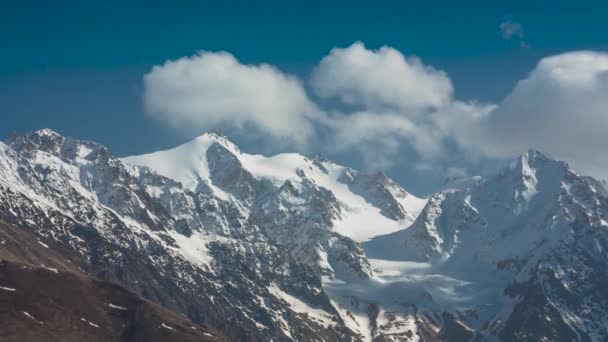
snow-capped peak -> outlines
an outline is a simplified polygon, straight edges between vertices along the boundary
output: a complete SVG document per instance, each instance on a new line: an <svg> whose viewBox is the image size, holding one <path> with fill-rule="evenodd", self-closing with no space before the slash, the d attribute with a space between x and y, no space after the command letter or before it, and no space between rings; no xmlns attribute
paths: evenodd
<svg viewBox="0 0 608 342"><path fill-rule="evenodd" d="M36 145L38 147L43 147L46 145L53 145L64 140L64 137L58 133L48 128L43 128L35 131L23 134L11 136L10 141L12 142L16 142L18 141Z"/></svg>
<svg viewBox="0 0 608 342"><path fill-rule="evenodd" d="M61 136L60 134L49 128L44 128L33 132L33 134L40 136L58 137Z"/></svg>
<svg viewBox="0 0 608 342"><path fill-rule="evenodd" d="M111 152L104 146L93 141L79 140L63 136L47 127L36 131L20 135L12 135L7 143L12 149L22 152L30 152L34 153L41 152L47 153L57 157L69 160L75 163L86 163L86 159L97 158L107 158L111 157Z"/></svg>
<svg viewBox="0 0 608 342"><path fill-rule="evenodd" d="M567 163L549 157L537 150L530 149L518 157L511 160L507 167L503 169L502 174L514 171L517 175L528 176L533 176L534 173L542 169L545 171L552 168L554 172L559 171L563 172L570 169Z"/></svg>
<svg viewBox="0 0 608 342"><path fill-rule="evenodd" d="M304 182L310 182L315 186L329 190L335 197L339 204L348 214L334 220L334 231L359 241L364 241L373 236L398 230L409 225L419 213L425 202L406 192L381 172L374 175L366 175L328 161L304 156L296 153L284 153L268 157L261 155L243 153L226 137L216 133L207 133L173 149L137 156L123 158L124 163L148 167L162 175L182 183L185 188L196 192L202 183L214 190L219 196L225 198L226 193L234 199L245 201L247 206L251 204L257 188L270 184L274 189L278 189L289 180L297 189Z"/></svg>
<svg viewBox="0 0 608 342"><path fill-rule="evenodd" d="M238 148L224 136L213 132L211 133L206 133L190 141L171 149L137 156L126 157L122 159L125 163L135 165L146 166L164 176L180 182L186 188L194 192L201 182L210 178L210 173L207 158L207 152L212 145L219 144L232 153L236 155L241 154Z"/></svg>

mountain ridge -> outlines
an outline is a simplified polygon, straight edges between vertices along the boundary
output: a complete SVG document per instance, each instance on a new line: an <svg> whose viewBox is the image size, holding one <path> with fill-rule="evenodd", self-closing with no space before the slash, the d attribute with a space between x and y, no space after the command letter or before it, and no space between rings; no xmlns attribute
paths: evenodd
<svg viewBox="0 0 608 342"><path fill-rule="evenodd" d="M606 280L593 272L606 268L605 250L608 246L608 201L599 181L578 175L565 163L551 160L535 150L525 152L492 177L476 179L419 200L383 174L366 175L328 161L289 153L268 157L243 153L235 145L217 135L208 134L163 153L117 159L102 145L63 137L51 131L45 130L11 138L8 144L0 143L0 218L34 229L35 233L58 242L52 247L70 250L81 256L85 271L118 282L152 300L217 329L233 340L269 340L456 341L464 338L476 340L564 340L573 339L599 341L608 336L602 324L608 301L601 289ZM576 290L584 285L590 294ZM539 324L530 327L530 316Z"/></svg>

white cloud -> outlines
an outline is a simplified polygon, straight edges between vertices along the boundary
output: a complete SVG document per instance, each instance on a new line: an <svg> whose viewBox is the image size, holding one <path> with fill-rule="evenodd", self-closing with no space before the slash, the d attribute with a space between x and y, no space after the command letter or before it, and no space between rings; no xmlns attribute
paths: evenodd
<svg viewBox="0 0 608 342"><path fill-rule="evenodd" d="M510 94L498 105L462 102L436 88L428 87L443 95L442 105L436 108L412 110L405 110L392 96L377 92L378 87L384 89L390 86L380 86L375 74L366 82L365 72L357 73L361 66L357 66L349 72L344 69L349 63L338 66L339 73L333 72L325 66L317 68L316 72L327 71L326 81L331 83L331 77L339 74L356 75L349 78L349 82L334 82L340 86L329 86L326 93L340 96L342 89L346 87L345 94L357 93L358 103L368 109L331 116L335 137L335 148L358 151L366 161L385 167L398 163L401 155L413 156L403 151L409 149L415 152L416 163L430 165L434 163L445 164L445 160L466 159L475 164L479 158L511 158L531 148L538 149L556 158L568 161L580 172L602 178L608 178L608 159L604 158L608 131L608 53L579 51L543 58L528 77L519 82ZM366 69L383 69L383 58L372 58L366 61ZM421 70L431 70L429 74L419 77L423 80L441 71L425 67L419 60ZM395 108L375 106L379 103L392 104ZM356 53L365 55L379 53L367 50ZM324 61L337 54L335 49ZM376 68L369 60L379 63ZM352 47L338 51L350 51ZM357 49L364 48L359 43Z"/></svg>
<svg viewBox="0 0 608 342"><path fill-rule="evenodd" d="M369 163L377 163L387 167L399 160L399 154L403 152L405 147L415 154L417 159L427 161L445 158L447 144L459 143L463 146L474 145L477 141L470 140L470 132L476 123L495 107L476 103L467 103L453 100L438 110L420 112L417 116L410 112L406 113L402 111L367 111L344 113L332 116L328 123L334 132L332 145L335 150L353 150L359 152Z"/></svg>
<svg viewBox="0 0 608 342"><path fill-rule="evenodd" d="M584 173L604 177L608 176L608 160L605 155L608 138L608 54L588 51L579 51L543 58L526 79L519 82L511 93L507 96L493 113L483 120L477 128L480 138L476 145L489 156L510 157L529 148L536 148L553 156L571 162L576 168Z"/></svg>
<svg viewBox="0 0 608 342"><path fill-rule="evenodd" d="M345 103L362 107L353 111L330 112L317 109L324 106L312 103L301 83L296 77L288 75L269 65L244 65L228 53L202 52L191 57L186 57L154 67L144 78L146 108L149 115L165 121L175 128L184 131L189 135L213 128L226 127L248 128L252 125L267 134L266 138L292 140L303 150L313 136L318 143L315 130L319 128L330 132L323 142L336 151L356 150L369 160L386 165L393 161L396 151L405 144L411 145L411 149L426 159L434 158L442 152L442 130L434 129L446 107L452 107L452 83L445 73L425 65L416 57L405 58L400 52L387 46L375 51L367 49L362 43L357 42L346 48L334 48L315 68L311 80L312 88L320 97L336 97Z"/></svg>
<svg viewBox="0 0 608 342"><path fill-rule="evenodd" d="M329 124L332 130L331 146L334 151L345 151L350 150L359 153L366 163L377 169L388 168L394 164L405 147L412 149L416 154L425 158L430 158L439 154L441 149L441 138L435 135L440 132L432 130L427 127L412 121L399 112L354 112L356 113L341 114L337 117L334 116Z"/></svg>
<svg viewBox="0 0 608 342"><path fill-rule="evenodd" d="M336 98L344 104L355 106L355 111L334 113L327 120L335 135L332 143L333 149L355 151L360 154L367 163L387 167L399 161L405 150L423 160L429 160L441 157L444 151L445 140L476 116L469 112L479 112L478 105L459 102L454 100L452 82L444 72L426 65L416 57L406 58L401 52L389 47L383 47L376 51L368 49L359 41L346 48L333 48L328 56L324 57L314 70L311 79L312 88L320 98Z"/></svg>
<svg viewBox="0 0 608 342"><path fill-rule="evenodd" d="M282 138L303 145L313 133L313 126L310 120L318 114L315 105L309 100L301 83L296 77L282 73L276 68L267 64L253 65L242 64L231 54L224 52L201 52L191 57L185 57L156 66L144 77L144 100L146 109L149 114L167 122L175 128L193 133L225 126L241 128L252 126L274 138Z"/></svg>
<svg viewBox="0 0 608 342"><path fill-rule="evenodd" d="M420 109L431 107L440 107L450 100L453 90L452 83L445 73L425 65L416 57L406 58L401 52L386 46L374 51L368 49L359 41L346 48L333 48L329 55L323 58L313 73L311 80L312 87L317 95L323 98L336 98L346 104L361 106L368 110L375 110L388 108L403 110L405 115L410 111L417 114Z"/></svg>
<svg viewBox="0 0 608 342"><path fill-rule="evenodd" d="M204 52L154 67L145 77L145 104L149 114L167 122L177 129L195 132L226 126L241 128L255 127L267 139L282 139L293 142L301 151L314 144L333 154L358 153L363 161L373 168L387 168L396 164L414 171L419 164L436 170L438 165L466 168L479 162L479 158L510 158L530 148L535 148L568 161L584 173L606 178L608 174L608 159L603 157L608 133L608 54L595 52L574 52L546 58L540 61L527 78L519 82L510 94L498 105L459 101L453 97L452 83L444 72L428 66L416 57L407 58L388 46L375 51L367 49L361 42L346 48L334 48L316 67L311 78L311 89L322 99L339 99L341 106L332 101L313 103L300 80L269 65L243 65L230 54Z"/></svg>
<svg viewBox="0 0 608 342"><path fill-rule="evenodd" d="M504 19L499 26L502 34L503 38L507 40L511 40L514 36L521 39L524 38L524 30L522 24L515 20L511 14L506 14Z"/></svg>

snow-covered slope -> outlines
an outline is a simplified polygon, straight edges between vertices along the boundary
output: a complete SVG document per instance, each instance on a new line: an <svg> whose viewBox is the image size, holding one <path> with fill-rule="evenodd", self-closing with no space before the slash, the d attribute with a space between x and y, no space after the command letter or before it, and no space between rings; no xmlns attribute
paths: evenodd
<svg viewBox="0 0 608 342"><path fill-rule="evenodd" d="M375 236L389 233L407 227L415 218L422 209L426 201L410 194L380 172L375 175L365 175L346 167L318 158L308 158L299 154L281 154L269 157L243 153L232 143L223 136L213 133L208 133L175 148L139 156L128 157L121 159L128 164L148 167L158 173L181 183L189 190L195 191L202 186L210 186L216 195L226 198L226 194L237 200L242 198L242 194L236 193L228 187L234 183L223 184L215 174L232 172L231 168L240 168L237 177L246 177L247 173L257 180L278 188L287 181L298 188L306 180L319 187L329 190L335 197L342 214L336 216L332 221L332 228L335 232L360 242L365 241ZM234 163L218 164L218 154L227 159L234 159ZM239 183L241 178L231 180Z"/></svg>
<svg viewBox="0 0 608 342"><path fill-rule="evenodd" d="M604 289L608 281L608 200L602 183L575 173L568 166L532 150L515 159L494 177L455 183L427 200L412 196L382 173L365 174L323 159L287 153L269 157L243 153L225 137L210 133L170 150L119 159L99 144L67 138L49 130L41 130L0 142L0 218L35 232L44 246L80 256L84 270L98 277L120 283L145 297L188 316L192 321L214 327L233 340L416 341L510 340L527 341L607 340L608 295Z"/></svg>
<svg viewBox="0 0 608 342"><path fill-rule="evenodd" d="M482 336L497 335L504 340L536 340L559 341L582 340L602 341L608 339L608 293L604 290L607 278L605 272L608 262L605 253L608 241L608 200L595 181L577 174L565 163L549 159L539 152L531 150L511 162L494 177L477 181L460 190L454 189L433 195L419 217L408 229L375 239L365 244L365 250L376 273L380 276L405 279L410 287L426 291L431 295L426 303L418 302L418 309L459 311L463 315L460 322ZM392 263L379 262L374 259L391 259Z"/></svg>
<svg viewBox="0 0 608 342"><path fill-rule="evenodd" d="M11 138L0 146L0 218L32 230L49 246L78 253L89 271L96 276L118 282L167 307L188 314L192 320L217 327L229 337L252 340L283 339L307 339L313 336L327 340L341 340L349 336L356 339L359 333L346 326L342 317L348 313L339 311L323 289L322 279L367 279L373 273L359 243L336 231L335 226L351 213L374 212L377 221L390 222L396 230L401 220L388 219L361 194L352 193L347 185L337 181L344 168L331 163L296 155L282 155L270 158L242 154L223 137L211 133L168 152L154 154L150 165L159 170L126 163L116 158L104 147L95 143L66 138L50 130L43 130ZM382 225L369 227L369 236L386 231ZM319 316L300 312L304 307L326 312Z"/></svg>
<svg viewBox="0 0 608 342"><path fill-rule="evenodd" d="M265 341L269 338L281 340L293 334L296 338L319 335L330 341L353 334L341 326L322 328L305 316L299 315L271 292L279 288L313 307L322 308L336 320L336 314L321 287L321 281L311 268L297 261L285 249L275 245L254 225L248 222L246 210L207 192L196 193L183 188L181 184L158 174L128 167L99 144L66 138L48 130L14 137L6 143L0 143L0 219L31 230L40 237L40 241L51 248L80 256L87 272L97 277L120 283L154 301L189 316L193 321L215 327L230 339L239 340Z"/></svg>

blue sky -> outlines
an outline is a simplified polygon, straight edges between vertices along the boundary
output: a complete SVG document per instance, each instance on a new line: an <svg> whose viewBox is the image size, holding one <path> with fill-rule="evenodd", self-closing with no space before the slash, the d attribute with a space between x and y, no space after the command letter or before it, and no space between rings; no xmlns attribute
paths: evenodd
<svg viewBox="0 0 608 342"><path fill-rule="evenodd" d="M130 155L174 146L211 127L203 126L187 131L167 127L167 122L147 115L143 105L144 90L143 77L154 66L201 51L228 51L244 65L272 64L282 72L299 77L306 86L315 66L334 47L346 48L358 40L374 51L386 45L408 56L417 56L426 65L445 71L454 86L454 98L462 101L475 100L486 103L500 103L513 89L517 81L526 78L542 58L574 50L608 51L608 26L604 24L608 5L579 2L502 2L489 5L487 1L458 4L437 2L427 6L404 1L245 2L233 1L26 1L12 2L4 1L0 13L0 115L3 119L0 128L0 136L49 127L63 134L98 141L108 146L117 155ZM424 193L434 190L444 174L421 180L419 168L387 166L389 173L415 192ZM240 130L230 136L245 150L268 152L297 149L290 145L257 144ZM355 150L327 151L318 146L313 149L347 164L358 166L364 162ZM506 18L520 25L523 32L506 39L500 27ZM469 162L468 173L480 167L478 162ZM404 155L413 155L412 149L404 147ZM453 161L439 163L443 168Z"/></svg>

